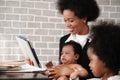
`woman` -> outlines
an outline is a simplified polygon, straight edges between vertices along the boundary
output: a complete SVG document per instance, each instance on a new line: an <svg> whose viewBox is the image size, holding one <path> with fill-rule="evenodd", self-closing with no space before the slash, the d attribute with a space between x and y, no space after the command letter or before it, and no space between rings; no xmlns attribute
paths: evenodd
<svg viewBox="0 0 120 80"><path fill-rule="evenodd" d="M68 28L70 32L71 33L64 36L60 39L60 45L59 43L60 49L59 59L61 55L61 50L64 44L65 43L71 40L73 40L79 43L82 47L82 53L80 57L79 63L77 64L81 64L89 73L89 76L86 78L80 78L80 80L86 80L88 78L93 77L93 76L88 65L89 64L89 60L87 54L86 55L88 44L89 46L89 38L88 40L89 33L89 29L88 22L90 21L94 21L99 15L99 8L95 0L58 0L57 4L58 6L58 10L59 10L61 14L63 14L64 19L65 23ZM71 73L70 69L66 69L65 67L61 67L64 69L62 69L57 66L56 68L55 66L53 70L53 68L49 70L49 71L52 76L49 76L52 78L57 77L61 75L66 75L67 73L67 76L70 71ZM62 73L63 72L65 73Z"/></svg>

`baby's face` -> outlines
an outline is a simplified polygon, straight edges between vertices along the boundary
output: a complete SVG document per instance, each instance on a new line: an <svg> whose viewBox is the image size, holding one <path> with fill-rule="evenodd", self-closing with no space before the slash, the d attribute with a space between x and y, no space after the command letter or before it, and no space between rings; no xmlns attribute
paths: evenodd
<svg viewBox="0 0 120 80"><path fill-rule="evenodd" d="M73 47L70 45L66 45L68 46L64 46L62 50L61 61L63 64L68 64L77 62L76 61L75 57L76 58L75 56L77 55L75 55Z"/></svg>
<svg viewBox="0 0 120 80"><path fill-rule="evenodd" d="M94 75L94 76L99 77L103 77L104 75L107 71L107 69L104 62L100 60L98 56L94 54L94 52L92 48L88 48L87 54L89 58L90 62L89 65L91 70Z"/></svg>

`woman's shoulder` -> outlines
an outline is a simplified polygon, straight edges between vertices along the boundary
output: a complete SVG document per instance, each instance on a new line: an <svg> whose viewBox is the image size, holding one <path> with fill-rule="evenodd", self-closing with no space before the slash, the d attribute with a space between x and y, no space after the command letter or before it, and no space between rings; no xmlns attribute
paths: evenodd
<svg viewBox="0 0 120 80"><path fill-rule="evenodd" d="M61 37L62 38L69 37L70 35L71 34L67 34Z"/></svg>
<svg viewBox="0 0 120 80"><path fill-rule="evenodd" d="M71 34L67 34L63 36L59 39L62 40L66 40L70 35Z"/></svg>

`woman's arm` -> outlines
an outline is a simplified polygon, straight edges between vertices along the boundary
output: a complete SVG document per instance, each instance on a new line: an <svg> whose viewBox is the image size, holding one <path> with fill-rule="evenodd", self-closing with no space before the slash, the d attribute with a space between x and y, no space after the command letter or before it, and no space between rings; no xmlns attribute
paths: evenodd
<svg viewBox="0 0 120 80"><path fill-rule="evenodd" d="M88 74L87 70L80 65L78 64L72 64L69 66L73 67L74 71L75 72L71 73L70 78L72 79L76 79L78 77L83 77L81 78L89 76L88 75Z"/></svg>
<svg viewBox="0 0 120 80"><path fill-rule="evenodd" d="M72 69L67 65L60 64L62 65L55 66L52 68L48 69L49 74L49 78L57 78L61 76L70 76L70 75L73 71L73 69Z"/></svg>

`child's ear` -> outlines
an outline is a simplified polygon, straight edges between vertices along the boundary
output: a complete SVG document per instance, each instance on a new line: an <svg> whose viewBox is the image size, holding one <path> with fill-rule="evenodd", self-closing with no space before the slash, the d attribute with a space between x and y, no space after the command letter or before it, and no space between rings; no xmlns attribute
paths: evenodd
<svg viewBox="0 0 120 80"><path fill-rule="evenodd" d="M77 54L75 56L75 60L78 60L80 56Z"/></svg>

